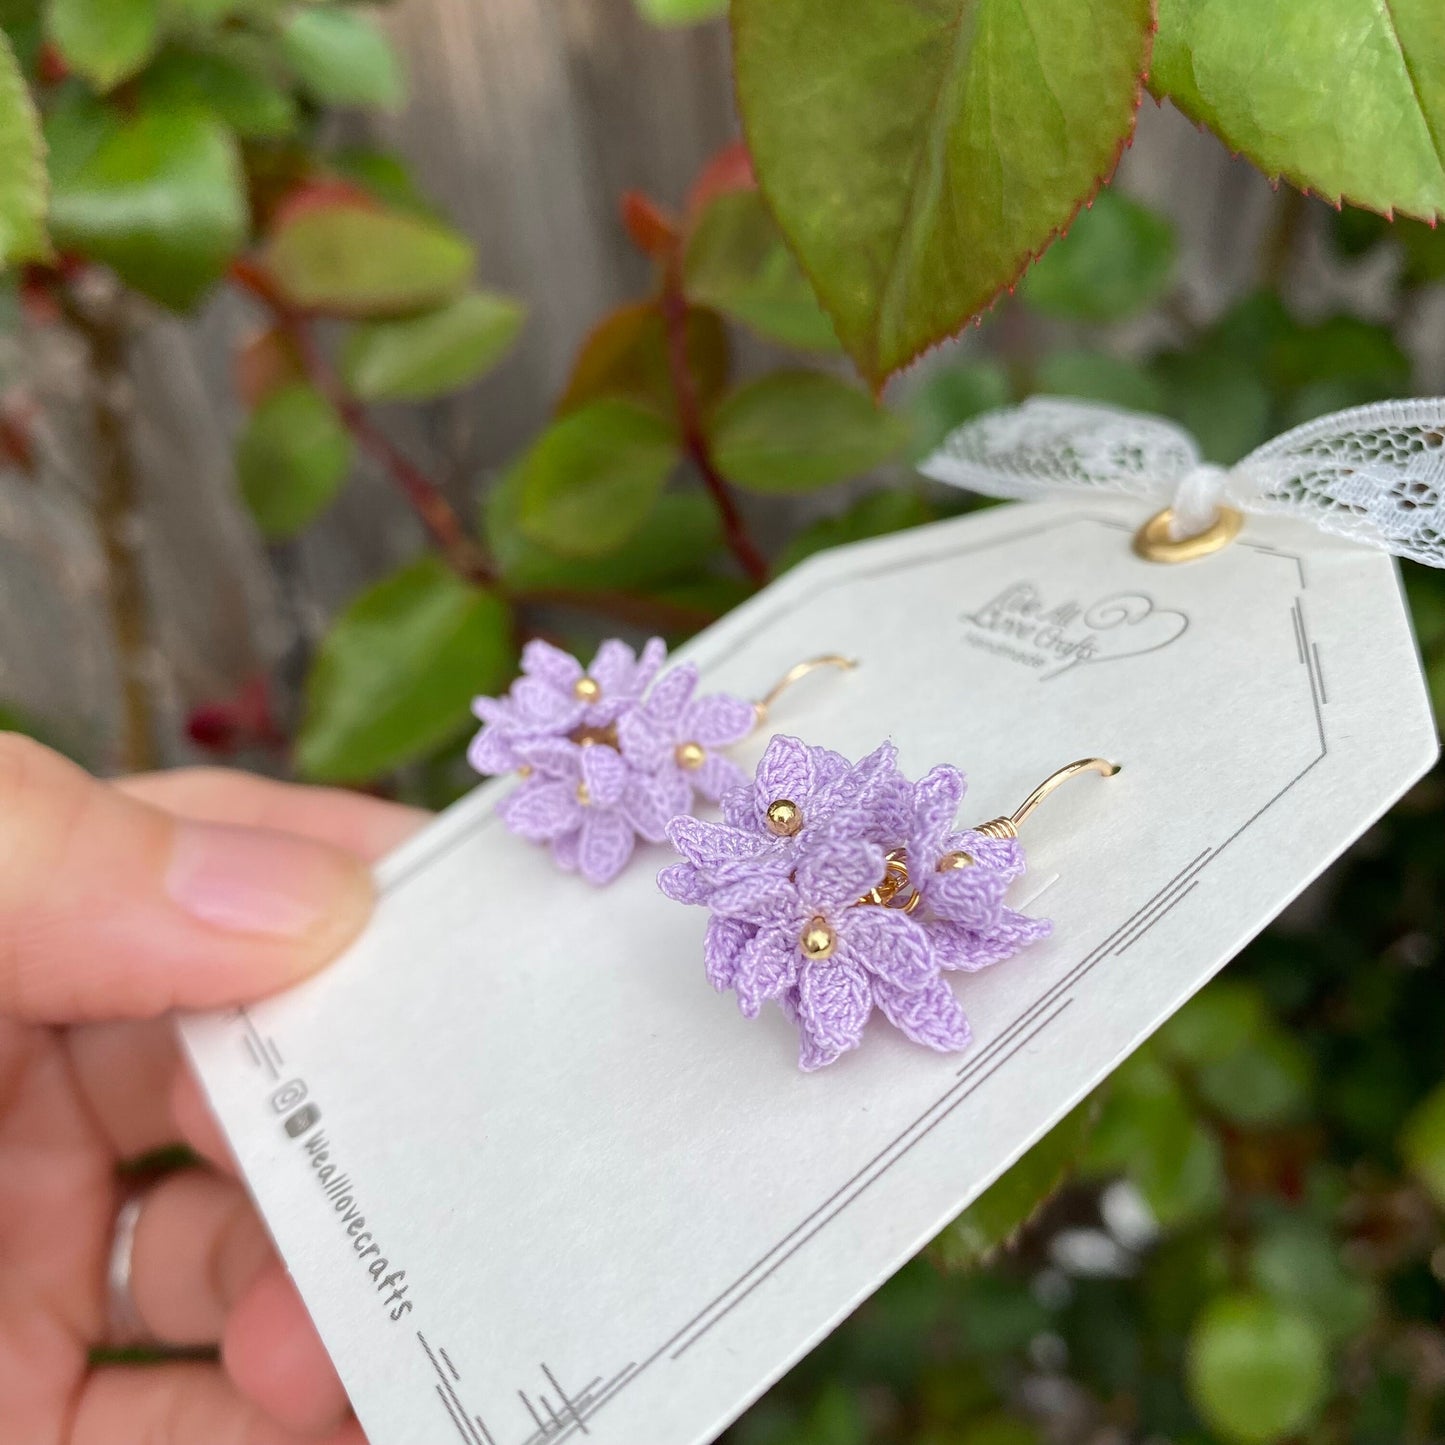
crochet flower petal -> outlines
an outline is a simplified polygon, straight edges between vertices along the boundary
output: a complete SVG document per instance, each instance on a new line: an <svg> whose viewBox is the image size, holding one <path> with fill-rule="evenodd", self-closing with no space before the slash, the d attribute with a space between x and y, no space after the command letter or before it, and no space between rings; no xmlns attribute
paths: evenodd
<svg viewBox="0 0 1445 1445"><path fill-rule="evenodd" d="M1008 884L1004 875L976 864L960 869L926 873L920 881L925 888L929 906L939 917L978 931L991 931L999 921Z"/></svg>
<svg viewBox="0 0 1445 1445"><path fill-rule="evenodd" d="M875 978L873 984L875 1002L892 1024L913 1041L945 1053L964 1049L971 1040L971 1030L967 1018L948 984L941 977L934 977L920 989L906 989L886 979Z"/></svg>
<svg viewBox="0 0 1445 1445"><path fill-rule="evenodd" d="M794 850L794 874L802 901L807 907L823 912L850 905L883 880L885 873L885 857L882 848L861 838L839 837L830 831L799 846Z"/></svg>
<svg viewBox="0 0 1445 1445"><path fill-rule="evenodd" d="M619 748L629 765L640 772L654 773L673 760L676 745L666 731L660 728L643 708L633 708L622 715L616 724Z"/></svg>
<svg viewBox="0 0 1445 1445"><path fill-rule="evenodd" d="M916 784L914 790L914 804L916 811L916 837L941 844L953 828L953 823L965 790L965 777L959 770L947 764L935 767ZM930 867L937 861L936 857L927 861Z"/></svg>
<svg viewBox="0 0 1445 1445"><path fill-rule="evenodd" d="M834 1062L847 1050L843 1047L819 1041L810 1037L804 1026L800 1022L799 1026L800 1034L799 1067L802 1072L814 1072Z"/></svg>
<svg viewBox="0 0 1445 1445"><path fill-rule="evenodd" d="M766 842L755 834L729 825L683 816L672 820L667 829L667 836L677 850L692 863L703 868L714 867L726 861L756 857L767 847Z"/></svg>
<svg viewBox="0 0 1445 1445"><path fill-rule="evenodd" d="M575 685L583 675L582 665L570 654L540 639L532 639L522 648L521 665L523 673L565 695L570 695Z"/></svg>
<svg viewBox="0 0 1445 1445"><path fill-rule="evenodd" d="M1026 860L1022 843L1017 839L989 837L972 830L948 837L944 851L964 851L974 858L977 867L991 871L1002 876L1006 882L1012 883L1026 871Z"/></svg>
<svg viewBox="0 0 1445 1445"><path fill-rule="evenodd" d="M668 735L674 743L685 740L678 731L678 724L687 711L698 681L698 669L694 663L684 663L663 674L656 682L642 707L653 724Z"/></svg>
<svg viewBox="0 0 1445 1445"><path fill-rule="evenodd" d="M585 710L584 704L570 695L562 693L541 679L523 676L513 684L510 695L516 706L518 727L537 732L564 733L575 727L580 721Z"/></svg>
<svg viewBox="0 0 1445 1445"><path fill-rule="evenodd" d="M987 932L980 932L943 920L926 923L936 960L941 968L953 971L977 971L1011 958L1031 944L1049 935L1053 927L1047 920L1030 918L1005 907L998 922Z"/></svg>
<svg viewBox="0 0 1445 1445"><path fill-rule="evenodd" d="M579 825L583 811L576 797L575 787L569 783L543 779L531 779L524 783L502 800L499 811L507 827L521 837L537 842L551 841Z"/></svg>
<svg viewBox="0 0 1445 1445"><path fill-rule="evenodd" d="M713 886L705 874L692 863L682 862L664 867L658 874L658 885L664 895L677 902L694 905L705 905L713 891Z"/></svg>
<svg viewBox="0 0 1445 1445"><path fill-rule="evenodd" d="M764 1001L777 997L791 989L797 980L801 959L795 934L776 926L758 929L739 957L732 984L736 991L740 1010L748 1018L756 1017Z"/></svg>
<svg viewBox="0 0 1445 1445"><path fill-rule="evenodd" d="M583 876L594 885L603 885L613 880L627 864L635 847L635 835L631 826L620 812L595 808L584 808L583 813L578 859L578 866Z"/></svg>
<svg viewBox="0 0 1445 1445"><path fill-rule="evenodd" d="M668 825L674 818L686 813L691 803L691 790L679 771L673 768L651 776L631 771L622 802L622 809L638 833L649 842L658 843L666 839Z"/></svg>
<svg viewBox="0 0 1445 1445"><path fill-rule="evenodd" d="M797 985L797 1005L800 1025L810 1042L824 1051L835 1050L832 1056L859 1045L873 1005L872 990L867 972L855 964L835 957L826 960L805 962L799 971Z"/></svg>
<svg viewBox="0 0 1445 1445"><path fill-rule="evenodd" d="M693 784L699 794L715 804L731 791L746 783L746 774L734 761L718 754L709 754L700 769L691 775Z"/></svg>
<svg viewBox="0 0 1445 1445"><path fill-rule="evenodd" d="M864 906L846 911L836 922L837 943L835 956L863 968L866 972L904 991L922 988L937 975L940 966L934 957L930 939L923 925L899 910L875 906Z"/></svg>
<svg viewBox="0 0 1445 1445"><path fill-rule="evenodd" d="M513 748L519 760L528 765L544 777L571 782L574 786L581 777L581 747L567 739L554 737L521 737L514 741Z"/></svg>
<svg viewBox="0 0 1445 1445"><path fill-rule="evenodd" d="M647 641L638 657L631 684L634 696L641 696L652 683L666 661L667 655L667 645L661 637L652 637Z"/></svg>
<svg viewBox="0 0 1445 1445"><path fill-rule="evenodd" d="M732 867L729 879L715 888L708 905L718 914L762 926L780 927L790 932L795 944L808 915L800 900L796 885L782 871L770 872L753 860Z"/></svg>
<svg viewBox="0 0 1445 1445"><path fill-rule="evenodd" d="M709 920L704 942L704 963L707 978L718 992L725 992L734 986L746 951L756 935L756 929L736 920L714 917Z"/></svg>
<svg viewBox="0 0 1445 1445"><path fill-rule="evenodd" d="M476 718L486 724L494 724L502 726L515 725L514 711L507 699L483 695L472 698L471 711Z"/></svg>
<svg viewBox="0 0 1445 1445"><path fill-rule="evenodd" d="M885 742L846 771L839 774L822 790L824 796L820 799L830 811L842 808L862 797L885 781L899 778L896 748L890 742Z"/></svg>
<svg viewBox="0 0 1445 1445"><path fill-rule="evenodd" d="M608 810L620 803L626 790L631 772L619 752L605 745L594 745L579 748L581 775L587 789L590 807Z"/></svg>
<svg viewBox="0 0 1445 1445"><path fill-rule="evenodd" d="M568 872L574 872L578 870L581 831L580 827L554 840L551 845L552 857L557 866Z"/></svg>
<svg viewBox="0 0 1445 1445"><path fill-rule="evenodd" d="M491 725L486 725L473 739L469 746L467 756L469 764L476 772L487 775L497 775L513 771L518 765L519 761L514 750L512 741L505 732Z"/></svg>
<svg viewBox="0 0 1445 1445"><path fill-rule="evenodd" d="M788 798L801 803L809 794L813 770L808 746L798 739L780 733L770 741L755 771L755 795L763 812L771 801Z"/></svg>
<svg viewBox="0 0 1445 1445"><path fill-rule="evenodd" d="M634 675L636 668L636 655L631 647L618 639L607 639L600 646L587 673L600 687L602 699L612 698L637 697L637 691L634 685Z"/></svg>
<svg viewBox="0 0 1445 1445"><path fill-rule="evenodd" d="M695 741L708 748L725 747L741 740L751 734L758 724L756 709L753 703L727 694L715 694L693 700L682 713L678 733L679 741Z"/></svg>

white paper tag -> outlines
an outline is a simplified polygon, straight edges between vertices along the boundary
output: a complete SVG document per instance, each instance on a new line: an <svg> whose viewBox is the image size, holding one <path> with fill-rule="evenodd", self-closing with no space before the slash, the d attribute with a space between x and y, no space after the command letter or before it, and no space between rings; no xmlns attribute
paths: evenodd
<svg viewBox="0 0 1445 1445"><path fill-rule="evenodd" d="M247 1012L186 1023L192 1057L374 1445L529 1445L586 1437L600 1445L690 1445L709 1440L999 1174L1207 980L1432 764L1438 746L1394 563L1286 520L1250 518L1242 539L1213 557L1180 567L1146 564L1129 550L1137 503L1021 504L832 552L798 568L688 646L708 686L755 697L800 658L841 650L861 660L856 673L814 676L777 706L772 726L857 757L891 736L911 777L944 760L968 771L967 823L1009 811L1056 766L1097 753L1124 765L1117 778L1071 781L1025 827L1030 869L1010 901L1055 921L1054 937L990 971L953 978L976 1037L966 1054L939 1057L874 1023L862 1048L817 1075L797 1072L794 1030L776 1009L748 1022L702 976L703 912L666 901L653 880L668 851L645 848L619 882L597 891L505 831L493 811L506 781L482 787L382 866L383 900L368 933L324 976ZM738 749L751 766L766 737Z"/></svg>

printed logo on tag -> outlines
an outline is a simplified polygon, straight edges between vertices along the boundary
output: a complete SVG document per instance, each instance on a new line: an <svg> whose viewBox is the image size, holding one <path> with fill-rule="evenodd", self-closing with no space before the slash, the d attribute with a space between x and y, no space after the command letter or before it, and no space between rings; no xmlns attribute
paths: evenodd
<svg viewBox="0 0 1445 1445"><path fill-rule="evenodd" d="M1032 582L1020 581L1012 583L977 610L963 615L969 644L1036 670L1043 681L1054 678L1079 665L1120 659L1156 651L1179 640L1189 628L1189 619L1183 612L1161 607L1143 591L1117 593L1090 603L1074 599L1054 601Z"/></svg>

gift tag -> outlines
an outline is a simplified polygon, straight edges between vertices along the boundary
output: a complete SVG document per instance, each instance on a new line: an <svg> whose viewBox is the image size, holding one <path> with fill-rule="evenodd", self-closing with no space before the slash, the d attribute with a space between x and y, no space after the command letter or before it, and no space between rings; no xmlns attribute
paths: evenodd
<svg viewBox="0 0 1445 1445"><path fill-rule="evenodd" d="M597 890L503 828L493 810L511 780L480 787L380 868L382 900L370 929L331 970L282 998L183 1026L193 1060L374 1445L528 1445L587 1437L601 1445L687 1445L707 1441L950 1220L1200 987L1430 767L1438 746L1394 562L1285 518L1253 518L1225 550L1186 565L1151 564L1131 551L1138 501L1018 504L828 553L797 568L687 646L708 687L754 697L799 659L834 651L858 658L855 672L813 675L780 702L770 726L857 757L892 737L909 777L948 761L969 773L964 823L1008 813L1039 780L1074 758L1100 754L1123 765L1115 778L1081 777L1049 799L1023 835L1031 866L1009 901L1055 921L1052 937L988 971L951 977L974 1028L969 1050L941 1056L911 1044L876 1018L862 1048L817 1074L798 1072L794 1027L773 1007L751 1022L706 984L700 956L706 912L666 901L654 883L669 850L644 847L619 881ZM761 735L736 750L749 767L767 742Z"/></svg>

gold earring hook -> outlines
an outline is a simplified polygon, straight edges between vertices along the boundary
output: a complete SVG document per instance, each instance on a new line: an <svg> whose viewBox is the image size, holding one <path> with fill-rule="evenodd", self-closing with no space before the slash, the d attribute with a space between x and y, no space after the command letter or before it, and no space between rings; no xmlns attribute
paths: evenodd
<svg viewBox="0 0 1445 1445"><path fill-rule="evenodd" d="M826 654L799 663L793 666L764 697L753 704L757 715L757 723L760 727L767 719L772 707L783 693L811 672L824 667L834 667L842 671L854 670L858 665L857 660L834 654Z"/></svg>
<svg viewBox="0 0 1445 1445"><path fill-rule="evenodd" d="M1114 776L1121 770L1120 765L1098 757L1078 760L1058 770L1032 791L1012 815L993 819L973 830L989 838L1004 839L1018 838L1018 828L1047 796L1069 779L1084 772L1095 772L1106 777Z"/></svg>

